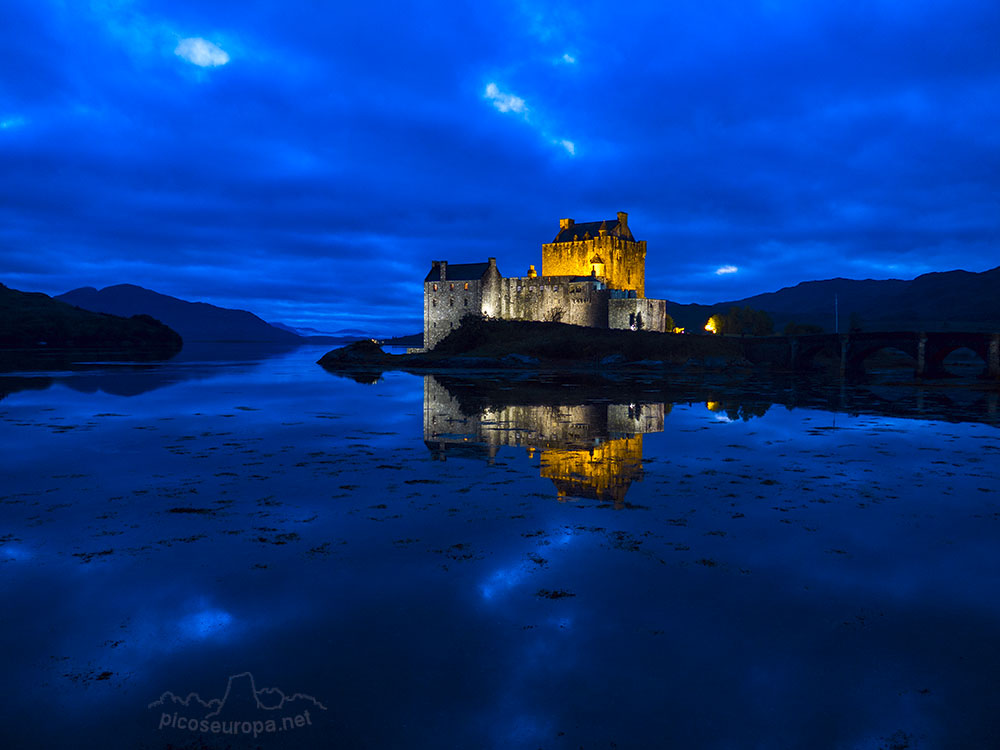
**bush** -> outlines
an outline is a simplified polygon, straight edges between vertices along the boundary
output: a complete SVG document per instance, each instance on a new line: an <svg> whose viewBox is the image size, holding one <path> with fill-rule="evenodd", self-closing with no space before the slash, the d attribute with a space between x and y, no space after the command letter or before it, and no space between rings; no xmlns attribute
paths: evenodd
<svg viewBox="0 0 1000 750"><path fill-rule="evenodd" d="M761 336L774 334L774 323L769 314L763 311L751 309L747 306L740 308L734 306L725 314L716 314L710 317L708 325L715 333L724 334L750 335Z"/></svg>

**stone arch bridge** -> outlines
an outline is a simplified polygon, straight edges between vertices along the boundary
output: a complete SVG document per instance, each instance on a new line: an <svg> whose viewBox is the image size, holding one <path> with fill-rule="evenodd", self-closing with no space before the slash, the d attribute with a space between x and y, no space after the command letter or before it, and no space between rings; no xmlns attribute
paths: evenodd
<svg viewBox="0 0 1000 750"><path fill-rule="evenodd" d="M944 359L956 349L967 348L976 353L986 364L985 375L1000 379L1000 333L954 332L905 332L858 332L843 334L822 334L744 339L746 358L755 363L769 363L775 366L795 370L808 368L818 354L825 353L839 359L841 372L846 375L864 373L864 360L875 352L885 349L895 349L910 355L915 361L915 375L921 379L945 376Z"/></svg>

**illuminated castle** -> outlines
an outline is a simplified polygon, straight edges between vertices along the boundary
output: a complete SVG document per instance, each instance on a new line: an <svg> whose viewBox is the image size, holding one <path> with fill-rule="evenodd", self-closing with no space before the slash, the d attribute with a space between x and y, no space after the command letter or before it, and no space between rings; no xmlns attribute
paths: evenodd
<svg viewBox="0 0 1000 750"><path fill-rule="evenodd" d="M424 281L424 348L432 348L470 314L510 320L549 321L599 328L666 331L666 301L645 298L645 241L637 241L628 226L626 213L618 212L617 219L576 224L573 219L561 219L558 233L553 241L542 246L542 274L538 275L533 264L525 277L503 277L498 270L495 257L484 263L450 264L446 261L434 261Z"/></svg>
<svg viewBox="0 0 1000 750"><path fill-rule="evenodd" d="M424 442L436 460L452 458L477 458L491 463L502 448L511 447L525 449L532 458L538 455L540 475L552 481L559 501L569 498L588 498L622 507L625 496L632 483L642 479L643 434L663 431L665 414L669 413L669 406L662 403L512 404L463 408L458 397L434 376L424 376Z"/></svg>

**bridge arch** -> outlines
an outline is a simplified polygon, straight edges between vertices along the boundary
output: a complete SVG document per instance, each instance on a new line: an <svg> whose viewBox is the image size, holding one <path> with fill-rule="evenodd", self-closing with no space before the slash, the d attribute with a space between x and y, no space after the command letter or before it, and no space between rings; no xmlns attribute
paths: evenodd
<svg viewBox="0 0 1000 750"><path fill-rule="evenodd" d="M881 352L899 352L910 358L914 372L917 368L919 354L917 341L895 340L877 341L852 343L845 364L845 372L853 374L862 374L866 372L865 361L874 355Z"/></svg>
<svg viewBox="0 0 1000 750"><path fill-rule="evenodd" d="M915 376L920 377L939 377L946 374L943 361L952 353L961 349L969 349L986 364L984 376L1000 379L1000 333L964 332L932 332L899 331L895 332L853 332L849 334L813 334L783 337L751 338L745 342L745 356L753 362L779 363L792 369L809 368L822 353L828 354L839 364L844 374L864 373L866 359L880 350L897 350L914 360Z"/></svg>
<svg viewBox="0 0 1000 750"><path fill-rule="evenodd" d="M815 336L800 336L795 343L796 349L793 365L796 368L807 368L812 366L817 356L824 354L839 362L842 355L841 341L836 337L828 335L817 335Z"/></svg>
<svg viewBox="0 0 1000 750"><path fill-rule="evenodd" d="M973 353L981 364L975 374L982 375L986 373L988 366L988 359L989 355L987 343L984 338L979 341L952 341L936 343L928 346L928 350L926 354L926 365L929 372L941 375L957 375L954 369L950 368L947 361L950 355L965 351Z"/></svg>

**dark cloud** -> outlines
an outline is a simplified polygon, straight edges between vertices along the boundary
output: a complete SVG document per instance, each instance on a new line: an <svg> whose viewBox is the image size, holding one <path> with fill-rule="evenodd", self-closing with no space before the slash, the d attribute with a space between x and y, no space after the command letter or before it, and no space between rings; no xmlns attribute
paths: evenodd
<svg viewBox="0 0 1000 750"><path fill-rule="evenodd" d="M647 290L675 300L714 302L828 276L903 277L958 267L981 271L999 264L1000 102L1000 8L993 2L868 3L688 2L623 6L607 3L354 4L100 1L85 5L14 0L0 9L0 160L0 272L8 285L57 293L78 286L133 282L182 297L254 309L266 318L309 324L359 320L383 329L419 327L420 282L431 259L476 260L493 254L506 274L522 273L556 231L558 217L592 219L628 210L634 231L649 243ZM173 53L179 39L196 37L218 44L231 58L227 65L201 68ZM524 102L523 110L499 111L484 94L487 84ZM728 264L738 272L714 274Z"/></svg>

